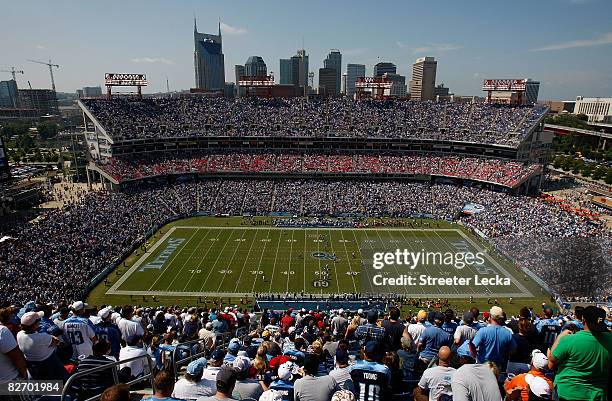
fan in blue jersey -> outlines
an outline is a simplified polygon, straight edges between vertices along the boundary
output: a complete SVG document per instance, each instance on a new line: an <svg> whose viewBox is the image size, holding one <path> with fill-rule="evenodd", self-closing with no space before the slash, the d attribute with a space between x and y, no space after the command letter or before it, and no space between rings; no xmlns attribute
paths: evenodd
<svg viewBox="0 0 612 401"><path fill-rule="evenodd" d="M366 343L364 350L365 356L365 360L360 360L350 367L350 373L355 388L354 392L359 401L380 401L386 399L390 396L389 392L391 380L391 372L388 367L380 362L383 356L383 345L377 341L370 341Z"/></svg>
<svg viewBox="0 0 612 401"><path fill-rule="evenodd" d="M111 348L110 355L118 360L121 347L120 341L121 339L121 333L117 325L111 322L112 309L107 307L99 311L98 316L102 319L101 322L95 325L94 329L96 336L99 340L104 339L108 341Z"/></svg>
<svg viewBox="0 0 612 401"><path fill-rule="evenodd" d="M297 337L293 343L295 347L284 352L284 355L290 358L292 362L296 363L297 365L302 366L304 362L305 355L304 350L307 347L306 342L303 338Z"/></svg>
<svg viewBox="0 0 612 401"><path fill-rule="evenodd" d="M72 304L73 315L64 322L63 326L64 332L64 336L69 344L71 344L73 351L72 358L76 359L81 355L85 356L85 357L93 354L92 345L97 341L93 324L91 321L83 316L85 310L86 304L81 301L77 301Z"/></svg>

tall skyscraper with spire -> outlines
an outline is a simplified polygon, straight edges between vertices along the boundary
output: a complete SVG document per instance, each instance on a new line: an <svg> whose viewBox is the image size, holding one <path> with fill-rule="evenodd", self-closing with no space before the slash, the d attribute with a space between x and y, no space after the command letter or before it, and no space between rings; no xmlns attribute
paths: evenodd
<svg viewBox="0 0 612 401"><path fill-rule="evenodd" d="M219 21L218 31L217 35L198 32L196 19L194 17L194 43L195 47L194 54L195 80L195 84L196 88L212 91L223 91L225 83L224 56L222 49L222 44L221 27Z"/></svg>

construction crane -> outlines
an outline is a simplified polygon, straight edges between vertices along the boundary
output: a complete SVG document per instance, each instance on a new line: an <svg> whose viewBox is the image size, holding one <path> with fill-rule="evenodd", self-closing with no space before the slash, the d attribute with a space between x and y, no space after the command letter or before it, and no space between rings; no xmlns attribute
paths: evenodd
<svg viewBox="0 0 612 401"><path fill-rule="evenodd" d="M27 61L28 61L40 64L46 65L49 67L50 75L51 79L52 89L55 93L56 90L54 80L53 71L53 67L58 68L60 66L56 64L52 64L51 60L48 61L50 62L44 62L35 60L27 59Z"/></svg>
<svg viewBox="0 0 612 401"><path fill-rule="evenodd" d="M16 75L17 73L22 74L24 74L24 71L22 70L16 70L15 67L11 67L11 70L0 70L0 72L4 72L11 73L12 75L13 80L16 81Z"/></svg>

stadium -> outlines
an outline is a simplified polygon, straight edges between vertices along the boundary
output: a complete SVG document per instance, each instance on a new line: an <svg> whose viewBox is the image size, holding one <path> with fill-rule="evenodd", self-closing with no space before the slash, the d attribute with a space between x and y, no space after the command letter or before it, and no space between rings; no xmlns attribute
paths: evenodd
<svg viewBox="0 0 612 401"><path fill-rule="evenodd" d="M305 49L280 62L281 77L279 85L260 56L250 56L245 65L235 65L235 82L226 82L222 35L250 35L249 31L219 22L217 34L199 33L194 19L195 88L171 92L167 76L165 93L145 94L146 74L105 73L106 95L100 87L84 87L73 101L76 132L52 133L54 115L19 106L18 100L39 96L60 115L53 73L56 63L28 60L49 67L53 90L17 89L16 74L25 74L12 66L13 81L0 81L0 118L40 118L14 125L0 121L0 218L10 214L14 220L0 220L0 399L10 401L413 401L498 401L507 400L604 401L609 398L612 366L612 253L609 187L599 186L609 165L608 126L604 122L600 133L588 129L590 116L571 118L562 113L550 129L551 102L537 102L540 82L529 79L484 79L485 97L454 96L443 84L435 87L436 61L430 56L417 58L409 88L393 63L378 61L370 78L362 64L349 64L343 76L340 50L332 48L319 72L319 86L314 88ZM172 68L173 60L143 56L130 62ZM584 46L587 40L529 50L536 53ZM604 101L580 98L583 108L603 114ZM441 53L464 48L450 43L423 47ZM23 198L27 211L10 209L14 193ZM49 153L29 149L35 135ZM578 172L593 192L577 190ZM599 139L587 139L574 137L573 127ZM134 87L135 93L112 93L116 87ZM39 205L34 186L45 188ZM556 197L555 186L568 197Z"/></svg>

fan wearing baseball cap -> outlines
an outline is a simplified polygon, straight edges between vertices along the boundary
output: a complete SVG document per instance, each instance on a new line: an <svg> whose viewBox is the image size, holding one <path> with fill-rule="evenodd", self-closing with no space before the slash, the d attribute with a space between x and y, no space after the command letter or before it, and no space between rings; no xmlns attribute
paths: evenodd
<svg viewBox="0 0 612 401"><path fill-rule="evenodd" d="M505 322L505 316L501 307L497 306L493 306L490 311L490 325L483 328L479 329L472 341L472 344L478 351L473 353L479 363L490 361L494 362L501 370L505 370L510 354L514 352L516 348L516 343L513 337L512 332L503 326Z"/></svg>
<svg viewBox="0 0 612 401"><path fill-rule="evenodd" d="M201 381L204 369L207 364L206 358L199 358L190 362L187 366L185 376L177 381L175 384L172 396L180 399L189 400L194 400L199 397L211 395L210 391Z"/></svg>
<svg viewBox="0 0 612 401"><path fill-rule="evenodd" d="M574 401L585 400L607 400L606 392L610 385L610 372L612 368L612 334L605 327L606 311L595 306L587 306L583 313L584 329L572 334L570 330L564 330L557 338L548 353L549 367L557 369L554 383L560 400Z"/></svg>
<svg viewBox="0 0 612 401"><path fill-rule="evenodd" d="M201 397L196 400L199 401L206 401L237 400L231 397L236 383L237 377L236 372L233 367L227 366L223 366L218 372L215 377L216 381L216 392L213 396Z"/></svg>
<svg viewBox="0 0 612 401"><path fill-rule="evenodd" d="M532 392L537 391L537 396L550 399L552 393L553 385L551 380L544 373L548 367L548 357L540 351L536 349L532 353L530 368L529 372L517 375L510 379L505 381L504 386L507 396L507 400L511 400L530 401L530 387ZM532 378L541 378L544 382L545 386L540 386L536 389L531 386L532 383L541 385L541 381L536 381Z"/></svg>
<svg viewBox="0 0 612 401"><path fill-rule="evenodd" d="M72 358L76 359L81 355L88 356L93 354L92 346L97 340L93 323L88 319L83 316L84 312L88 305L81 301L77 301L72 304L71 308L74 314L63 323L64 336L72 346L73 350Z"/></svg>
<svg viewBox="0 0 612 401"><path fill-rule="evenodd" d="M60 342L59 338L53 336L45 332L38 331L44 312L35 312L31 311L24 314L21 318L21 322L22 330L17 333L17 342L24 355L27 362L29 372L34 379L45 379L62 380L66 379L68 375L56 353L56 349Z"/></svg>

